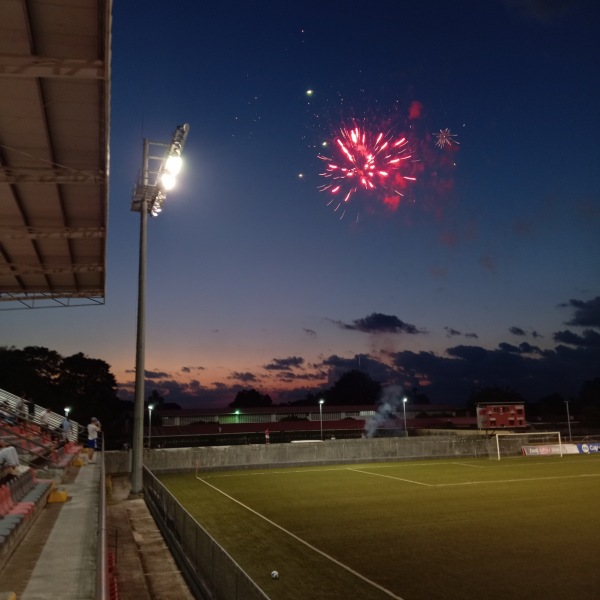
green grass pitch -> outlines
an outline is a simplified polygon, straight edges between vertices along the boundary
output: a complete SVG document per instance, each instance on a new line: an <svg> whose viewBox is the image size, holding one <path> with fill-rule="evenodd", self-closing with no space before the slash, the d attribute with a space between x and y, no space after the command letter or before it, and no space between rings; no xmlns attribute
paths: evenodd
<svg viewBox="0 0 600 600"><path fill-rule="evenodd" d="M595 597L600 587L600 456L566 456L537 458L439 460L217 472L180 475L164 475L159 478L180 502L250 575L272 600L340 600L355 599L452 600L479 599L545 600ZM279 580L269 578L272 570L279 570Z"/></svg>

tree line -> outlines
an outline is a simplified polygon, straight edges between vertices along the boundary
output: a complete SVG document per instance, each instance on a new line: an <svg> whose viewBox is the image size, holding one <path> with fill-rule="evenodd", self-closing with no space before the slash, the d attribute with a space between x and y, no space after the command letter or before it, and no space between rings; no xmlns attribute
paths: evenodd
<svg viewBox="0 0 600 600"><path fill-rule="evenodd" d="M70 408L70 417L84 425L94 416L100 419L108 436L112 432L117 438L128 433L127 424L131 418L134 403L118 399L116 380L107 362L78 353L65 357L45 347L29 346L22 349L11 347L0 347L0 388L19 396L26 394L36 403L61 414L66 407ZM541 398L536 403L527 403L526 412L529 421L564 420L566 411L565 401L569 402L569 412L572 418L589 427L600 427L600 377L583 383L576 397L567 399L555 394ZM329 388L308 393L302 398L286 404L290 406L316 405L321 398L328 406L343 405L374 405L379 402L384 386L362 371L354 369L345 373ZM525 402L517 391L500 387L488 387L474 390L466 401L467 410L473 417L475 404L482 402ZM233 409L274 406L271 397L254 389L239 390L229 407ZM154 389L146 400L157 408L181 408L175 403L166 402ZM430 404L429 399L421 390L404 390L410 404Z"/></svg>
<svg viewBox="0 0 600 600"><path fill-rule="evenodd" d="M98 418L108 432L114 425L122 422L122 417L131 410L132 403L120 400L117 395L117 382L107 363L99 359L90 358L82 353L78 353L64 357L57 352L44 347L30 346L21 349L10 347L0 347L0 388L17 396L27 395L37 404L48 408L56 413L63 414L65 408L69 408L70 418L84 425L93 417Z"/></svg>

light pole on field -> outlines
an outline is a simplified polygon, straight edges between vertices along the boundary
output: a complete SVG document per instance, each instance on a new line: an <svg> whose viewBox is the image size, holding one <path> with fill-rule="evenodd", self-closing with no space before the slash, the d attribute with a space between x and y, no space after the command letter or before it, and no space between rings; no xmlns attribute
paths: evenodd
<svg viewBox="0 0 600 600"><path fill-rule="evenodd" d="M403 400L403 415L404 423L405 437L407 437L407 430L406 413L406 409L407 397L404 397Z"/></svg>
<svg viewBox="0 0 600 600"><path fill-rule="evenodd" d="M567 417L568 427L569 440L570 442L572 441L571 432L571 423L569 407L569 401L565 401Z"/></svg>
<svg viewBox="0 0 600 600"><path fill-rule="evenodd" d="M322 442L323 440L323 415L322 410L324 402L324 400L320 398L319 402L320 418L320 438Z"/></svg>
<svg viewBox="0 0 600 600"><path fill-rule="evenodd" d="M135 389L131 479L131 496L142 493L143 477L143 431L144 409L145 357L145 307L147 215L156 216L161 212L167 194L175 185L176 177L181 168L182 162L181 156L189 130L189 125L185 124L177 127L170 143L159 143L144 139L143 150L142 170L133 191L131 210L140 213L140 224L137 325L136 346ZM153 148L159 149L155 155L150 152Z"/></svg>
<svg viewBox="0 0 600 600"><path fill-rule="evenodd" d="M151 446L151 427L152 411L154 407L151 403L150 405L148 405L149 416L148 433L148 447L150 450Z"/></svg>

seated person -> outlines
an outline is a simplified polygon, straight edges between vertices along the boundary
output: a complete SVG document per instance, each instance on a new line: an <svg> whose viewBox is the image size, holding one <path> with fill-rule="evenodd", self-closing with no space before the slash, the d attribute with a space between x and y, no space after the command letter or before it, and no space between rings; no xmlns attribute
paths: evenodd
<svg viewBox="0 0 600 600"><path fill-rule="evenodd" d="M9 446L4 440L0 439L0 468L6 468L9 476L17 476L28 470L27 468L20 465L18 454L16 450L13 446Z"/></svg>

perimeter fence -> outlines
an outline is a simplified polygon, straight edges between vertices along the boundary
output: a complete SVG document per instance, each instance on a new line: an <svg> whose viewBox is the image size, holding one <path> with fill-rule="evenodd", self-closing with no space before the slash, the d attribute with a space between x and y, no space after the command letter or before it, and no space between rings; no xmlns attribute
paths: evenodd
<svg viewBox="0 0 600 600"><path fill-rule="evenodd" d="M259 588L236 562L207 532L148 469L143 469L143 484L145 501L175 559L195 596L209 600L269 600L268 596Z"/></svg>

